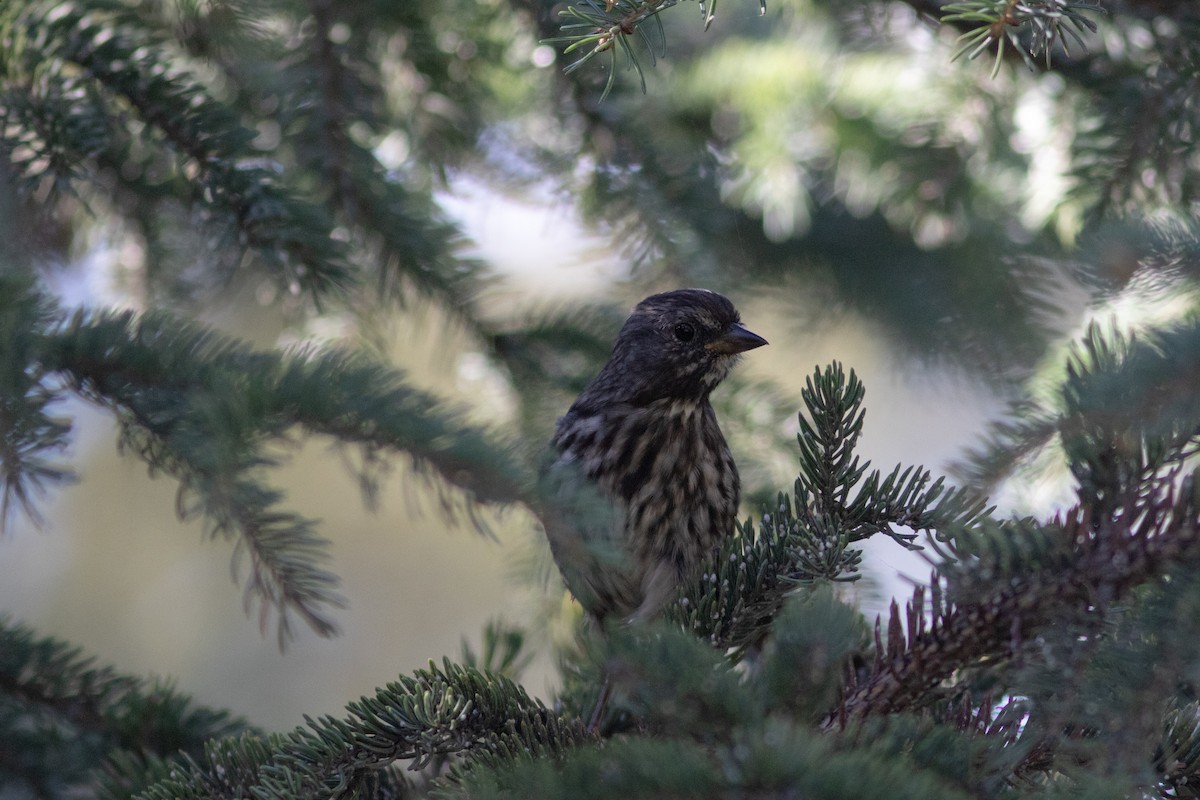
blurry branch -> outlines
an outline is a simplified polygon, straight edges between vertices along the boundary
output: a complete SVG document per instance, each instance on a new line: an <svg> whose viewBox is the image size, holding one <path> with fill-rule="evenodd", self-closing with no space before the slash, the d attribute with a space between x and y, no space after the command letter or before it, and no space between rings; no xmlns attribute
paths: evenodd
<svg viewBox="0 0 1200 800"><path fill-rule="evenodd" d="M380 162L372 148L393 125L384 119L389 102L378 64L370 62L366 24L353 19L357 38L348 43L334 42L348 13L332 3L313 1L307 35L270 39L257 21L237 12L232 34L258 40L240 45L289 63L288 80L262 78L235 71L216 55L202 53L191 63L161 21L134 13L123 5L35 2L0 8L0 30L14 46L0 53L0 154L8 156L16 180L29 195L79 194L83 185L96 184L92 198L111 205L140 227L153 269L162 239L172 239L170 223L181 207L196 210L206 223L207 273L244 268L249 256L264 266L283 290L321 300L372 280L360 277L370 264L380 296L402 301L411 294L434 299L479 329L473 302L481 288L482 264L457 255L464 237L437 207L426 187L412 188ZM223 81L201 78L215 66L227 69L226 81L244 95L222 100ZM168 254L166 268L179 271L194 254ZM263 144L260 130L286 131L278 145ZM274 101L278 111L263 111Z"/></svg>
<svg viewBox="0 0 1200 800"><path fill-rule="evenodd" d="M0 12L0 27L15 46L0 55L0 146L27 187L69 188L73 181L99 178L87 165L135 129L152 149L173 155L173 169L188 178L180 184L213 220L232 227L239 245L266 263L285 290L309 293L314 300L342 290L351 280L345 244L333 237L333 223L322 207L303 199L281 184L276 165L268 163L249 144L258 135L241 124L235 111L213 97L187 70L163 66L179 61L167 45L124 17L121 6L99 11L74 2L13 4ZM47 81L45 65L55 60L73 65L79 73ZM130 125L129 115L141 125Z"/></svg>
<svg viewBox="0 0 1200 800"><path fill-rule="evenodd" d="M979 487L991 486L1012 475L1018 467L1053 445L1061 447L1077 481L1095 481L1097 476L1077 471L1091 462L1079 460L1074 452L1101 423L1109 430L1124 425L1125 435L1114 438L1113 464L1126 463L1135 456L1143 441L1186 441L1191 437L1200 438L1200 401L1195 390L1200 381L1200 370L1192 355L1200 350L1200 326L1194 322L1176 327L1128 335L1093 324L1066 355L1064 374L1056 397L1039 404L1028 400L1015 405L1008 417L993 424L986 438L954 469ZM1185 459L1197 454L1196 446L1177 444L1176 459Z"/></svg>
<svg viewBox="0 0 1200 800"><path fill-rule="evenodd" d="M1113 31L1119 37L1113 47L1125 57L1113 59L1101 69L1076 69L1072 77L1089 92L1095 116L1079 128L1073 150L1074 194L1092 205L1091 215L1097 220L1112 218L1134 221L1145 218L1148 210L1164 208L1187 209L1200 193L1200 180L1192 162L1197 113L1193 104L1200 53L1200 6L1182 3L1153 28L1154 38L1147 48L1130 48L1143 30L1133 25ZM1176 240L1196 245L1196 231L1190 215L1180 214L1182 233Z"/></svg>
<svg viewBox="0 0 1200 800"><path fill-rule="evenodd" d="M122 425L122 442L157 470L180 481L178 510L181 517L205 517L211 534L235 541L235 566L244 554L251 560L245 601L260 603L262 625L271 611L279 613L278 632L281 645L291 636L289 616L294 611L322 636L336 630L325 609L340 604L334 575L320 568L328 543L314 531L312 521L279 508L284 494L261 481L264 471L282 462L271 446L288 445L295 428L363 448L365 464L377 464L381 453L407 454L419 471L454 489L439 492L444 512L452 516L462 513L481 531L487 527L475 512L478 503L509 503L521 500L525 480L517 453L432 396L409 385L403 374L347 352L281 354L257 351L166 314L78 312L67 323L55 324L39 294L18 292L0 315L0 323L17 331L9 343L8 379L0 384L0 445L5 449L3 497L29 507L31 495L45 482L66 476L66 470L42 461L42 451L62 447L68 426L45 415L44 405L63 396L52 380L56 375L78 394L112 410Z"/></svg>
<svg viewBox="0 0 1200 800"><path fill-rule="evenodd" d="M246 722L222 712L194 706L190 699L169 687L118 674L111 668L98 666L78 649L54 639L38 637L29 629L0 616L0 739L14 759L20 751L28 768L29 788L34 788L38 767L49 765L60 788L79 788L91 779L89 773L118 752L139 762L154 757L174 756L179 752L200 755L207 740L251 730ZM0 759L0 770L10 790L22 783L5 759Z"/></svg>
<svg viewBox="0 0 1200 800"><path fill-rule="evenodd" d="M462 642L463 665L472 668L506 678L515 682L532 662L535 654L527 650L527 633L524 628L496 619L488 621L483 630L481 649L477 654L465 637Z"/></svg>
<svg viewBox="0 0 1200 800"><path fill-rule="evenodd" d="M342 20L339 4L328 0L309 0L313 25L312 41L298 40L293 58L313 76L297 88L291 127L297 127L294 145L303 164L312 169L329 189L331 206L357 231L352 240L362 242L367 255L376 262L378 294L403 302L407 290L433 298L482 333L471 307L481 287L481 263L459 257L455 251L464 239L457 227L446 219L432 200L408 189L380 163L362 130L377 135L393 127L379 112L388 103L379 84L383 81L365 46L367 31L362 20ZM362 38L336 43L334 29L341 24Z"/></svg>
<svg viewBox="0 0 1200 800"><path fill-rule="evenodd" d="M1026 385L1021 399L1013 402L952 471L985 491L1009 477L1028 480L1046 477L1053 467L1065 473L1069 456L1064 448L1073 438L1071 417L1079 418L1079 408L1091 415L1124 421L1132 433L1153 437L1174 435L1173 427L1184 425L1200 433L1200 403L1196 391L1200 375L1195 355L1200 349L1200 327L1195 316L1200 297L1200 225L1172 213L1098 226L1081 241L1079 274L1096 297L1091 313L1093 319L1079 339L1057 347L1052 358L1043 359L1044 366Z"/></svg>
<svg viewBox="0 0 1200 800"><path fill-rule="evenodd" d="M1058 420L1029 401L1015 401L1009 404L1002 418L989 424L987 431L978 438L978 443L968 450L965 457L952 465L951 471L969 484L991 492L1004 480L1014 475L1031 456L1049 446L1057 438Z"/></svg>
<svg viewBox="0 0 1200 800"><path fill-rule="evenodd" d="M73 480L73 473L67 467L50 459L49 454L65 450L69 443L70 423L50 413L50 407L62 397L46 380L46 370L37 363L41 341L39 333L53 322L54 306L33 292L30 278L17 278L0 270L0 531L17 510L36 522L41 520L35 501L49 486Z"/></svg>

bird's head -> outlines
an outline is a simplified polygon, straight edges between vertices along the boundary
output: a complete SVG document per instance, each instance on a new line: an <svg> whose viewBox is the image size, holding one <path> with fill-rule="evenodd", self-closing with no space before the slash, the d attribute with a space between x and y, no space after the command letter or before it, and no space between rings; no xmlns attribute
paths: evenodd
<svg viewBox="0 0 1200 800"><path fill-rule="evenodd" d="M744 327L733 304L722 295L704 289L684 289L653 295L639 303L621 329L610 360L593 386L615 399L642 405L663 398L703 400L728 373L741 353L767 344L766 340Z"/></svg>

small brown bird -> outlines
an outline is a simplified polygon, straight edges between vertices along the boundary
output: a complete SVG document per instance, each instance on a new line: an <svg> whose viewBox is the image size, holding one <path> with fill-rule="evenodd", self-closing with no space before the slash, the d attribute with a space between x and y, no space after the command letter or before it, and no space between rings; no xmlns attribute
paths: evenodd
<svg viewBox="0 0 1200 800"><path fill-rule="evenodd" d="M568 588L593 618L641 621L655 617L699 572L706 559L733 530L739 502L739 476L708 397L744 352L768 343L744 327L733 304L720 294L700 289L685 289L653 295L639 303L622 328L608 362L559 421L552 442L552 459L540 473L541 488L552 501L543 519L554 557Z"/></svg>

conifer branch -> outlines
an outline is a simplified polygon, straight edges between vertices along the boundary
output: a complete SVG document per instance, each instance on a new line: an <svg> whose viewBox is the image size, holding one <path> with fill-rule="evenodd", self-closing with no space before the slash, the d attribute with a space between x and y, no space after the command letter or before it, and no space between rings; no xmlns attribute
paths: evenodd
<svg viewBox="0 0 1200 800"><path fill-rule="evenodd" d="M1041 450L1055 440L1059 432L1058 416L1038 407L1026 400L1011 403L1001 419L989 425L987 432L979 437L979 443L967 450L965 456L952 466L951 471L962 478L967 484L990 491L1006 478L1012 475L1022 463L1034 453Z"/></svg>
<svg viewBox="0 0 1200 800"><path fill-rule="evenodd" d="M291 636L289 613L296 613L321 635L335 630L324 609L339 605L335 576L318 566L326 557L326 544L306 519L278 509L281 493L262 484L261 473L280 461L266 449L273 443L286 443L293 427L368 448L409 455L415 465L466 492L458 499L443 493L443 509L452 514L461 509L473 523L483 525L473 513L477 502L513 502L522 498L522 474L513 469L513 453L427 394L408 386L403 375L344 352L281 355L255 351L169 316L122 313L80 313L44 341L43 368L63 374L81 394L115 411L123 425L123 441L151 465L181 481L179 508L182 517L203 514L209 521L211 533L237 541L235 555L248 554L251 562L246 598L261 603L263 625L269 610L276 610L281 645Z"/></svg>
<svg viewBox="0 0 1200 800"><path fill-rule="evenodd" d="M70 430L69 422L50 414L49 407L61 398L61 394L47 380L43 370L37 365L40 343L36 332L50 324L54 308L32 289L30 281L0 274L0 532L17 509L35 522L41 522L36 500L51 485L73 480L72 470L48 458L48 454L66 449Z"/></svg>
<svg viewBox="0 0 1200 800"><path fill-rule="evenodd" d="M1052 56L1057 46L1070 57L1072 41L1081 51L1087 49L1083 36L1095 33L1098 25L1087 15L1106 12L1103 6L1090 0L967 0L946 4L909 0L909 5L946 23L965 28L953 59L965 56L973 60L990 47L996 50L992 77L997 74L1007 49L1016 50L1031 69L1036 69L1035 59L1042 58L1046 69L1050 69ZM561 25L562 36L546 38L547 43L562 45L564 55L582 50L582 55L564 69L570 74L601 54L609 55L608 78L600 99L605 99L614 87L619 52L638 73L643 94L646 90L645 76L631 41L636 33L652 61L665 49L658 14L678 4L681 0L604 0L603 8L598 0L582 0L569 5L559 13L571 21ZM708 29L715 15L717 0L700 0L704 29ZM652 20L659 25L654 43L644 31L645 24ZM760 16L766 13L766 0L760 0Z"/></svg>
<svg viewBox="0 0 1200 800"><path fill-rule="evenodd" d="M479 333L483 331L476 316L468 312L481 286L482 264L456 254L465 241L457 226L448 221L433 202L410 191L385 169L369 146L359 143L363 137L351 136L350 125L376 133L381 126L377 109L386 101L380 97L378 67L348 45L335 43L332 32L341 17L338 4L327 0L309 0L314 26L311 44L299 41L296 55L314 75L305 96L296 99L295 120L302 125L307 135L297 136L295 145L304 164L311 166L331 190L330 202L340 215L357 229L371 259L375 262L379 294L403 301L410 290L440 300L445 308L457 313Z"/></svg>
<svg viewBox="0 0 1200 800"><path fill-rule="evenodd" d="M136 753L148 758L175 756L178 752L200 754L205 741L249 730L247 723L224 712L194 706L188 697L167 686L120 674L109 667L101 667L76 648L56 639L39 637L30 629L0 616L0 740L6 743L4 750L21 751L25 764L32 767L39 759L54 766L56 787L72 786L79 790L94 780L90 773L115 753ZM13 779L14 771L0 759L0 775Z"/></svg>
<svg viewBox="0 0 1200 800"><path fill-rule="evenodd" d="M953 553L957 560L941 568L949 587L943 592L936 573L930 585L932 604L928 621L925 616L924 587L918 587L902 614L893 602L885 641L877 619L875 664L871 676L861 683L852 677L838 711L825 720L827 725L850 718L903 710L920 701L930 689L956 671L995 656L1011 656L1042 627L1060 621L1065 613L1092 614L1098 624L1103 607L1124 597L1135 586L1158 575L1170 562L1200 557L1200 472L1193 472L1178 482L1176 469L1148 486L1143 484L1128 489L1111 513L1098 518L1088 506L1077 506L1045 527L1029 522L984 529L973 535L956 535Z"/></svg>
<svg viewBox="0 0 1200 800"><path fill-rule="evenodd" d="M693 797L768 800L783 797L856 797L895 800L963 800L977 796L928 768L923 768L906 753L868 745L859 750L844 749L802 725L774 718L764 725L751 727L728 740L713 742L687 738L621 737L601 748L582 748L570 752L558 763L546 761L515 761L502 769L469 778L462 787L450 787L447 797L495 800L580 797L673 798Z"/></svg>
<svg viewBox="0 0 1200 800"><path fill-rule="evenodd" d="M603 8L598 0L582 0L569 5L559 13L570 21L561 25L562 36L546 38L545 42L562 45L564 55L582 50L582 55L564 69L570 74L601 54L609 54L608 78L600 99L606 99L614 85L619 52L638 73L643 94L646 90L645 78L633 41L636 34L653 64L666 48L659 14L678 4L682 0L604 0ZM717 0L699 0L704 29L708 29L715 15ZM651 21L656 25L653 41L644 29ZM760 16L766 12L766 0L760 0L759 7Z"/></svg>
<svg viewBox="0 0 1200 800"><path fill-rule="evenodd" d="M1162 745L1156 755L1156 766L1161 774L1160 797L1182 797L1193 793L1195 782L1200 775L1200 703L1192 701L1170 709L1166 715Z"/></svg>
<svg viewBox="0 0 1200 800"><path fill-rule="evenodd" d="M811 517L828 519L833 526L845 532L849 542L857 541L882 532L909 549L917 533L947 526L969 526L974 520L990 512L984 499L974 496L969 489L948 490L941 478L932 482L928 470L898 465L885 479L877 469L868 474L869 461L861 464L854 450L863 427L865 413L861 408L866 391L852 370L847 379L840 364L835 363L822 374L819 370L807 381L801 395L813 423L800 416L801 478L797 480L796 495L798 506L812 509ZM913 528L914 533L902 532L901 527Z"/></svg>
<svg viewBox="0 0 1200 800"><path fill-rule="evenodd" d="M509 680L445 661L440 668L433 664L384 687L374 696L349 704L347 717L309 719L307 726L267 740L246 737L213 743L204 764L193 761L186 769L144 791L145 800L163 800L194 797L239 798L251 794L262 799L358 797L385 770L400 762L410 762L410 769L419 769L437 757L525 759L558 754L587 739L580 723L561 718ZM393 786L401 778L383 776Z"/></svg>
<svg viewBox="0 0 1200 800"><path fill-rule="evenodd" d="M1034 58L1045 58L1045 68L1050 70L1053 51L1058 45L1070 56L1069 36L1082 51L1087 49L1082 36L1096 32L1098 26L1085 14L1105 12L1101 5L1087 0L969 0L943 5L940 10L942 22L975 25L959 37L960 46L953 57L974 59L991 46L996 50L992 74L993 79L998 73L1007 46L1018 52L1032 70L1036 68ZM1019 36L1028 31L1028 45L1022 43Z"/></svg>
<svg viewBox="0 0 1200 800"><path fill-rule="evenodd" d="M1061 448L1082 489L1095 499L1098 493L1118 493L1127 482L1142 480L1169 460L1181 460L1196 454L1200 438L1200 402L1194 389L1200 379L1200 368L1189 355L1200 343L1200 325L1189 323L1149 332L1128 335L1092 324L1068 351L1061 388L1053 398L1036 404L1027 400L1013 405L1006 418L992 424L988 435L955 469L977 485L988 486L1008 476L1021 461L1031 458L1054 443Z"/></svg>
<svg viewBox="0 0 1200 800"><path fill-rule="evenodd" d="M800 471L791 499L780 493L777 506L763 516L758 529L748 519L721 549L697 586L691 588L674 613L685 626L718 647L740 650L762 639L789 593L820 580L856 581L862 553L849 545L881 532L908 549L919 549L911 542L921 530L942 538L942 530L970 529L992 513L985 500L967 489L947 489L941 478L931 484L928 470L898 466L885 478L854 452L863 427L865 388L852 370L848 376L837 362L809 377L801 394L807 412L799 416Z"/></svg>
<svg viewBox="0 0 1200 800"><path fill-rule="evenodd" d="M1098 115L1094 121L1081 127L1072 151L1076 188L1073 194L1091 205L1091 213L1097 220L1115 216L1140 220L1149 208L1182 208L1197 195L1197 184L1191 171L1186 167L1194 122L1191 113L1181 113L1194 93L1195 66L1200 55L1200 20L1193 6L1157 33L1149 49L1131 51L1128 59L1104 75L1082 72L1079 81L1093 96ZM1142 233L1152 246L1147 263L1172 269L1171 255L1187 256L1196 241L1192 216L1180 215L1171 227L1182 226L1168 252L1154 252L1162 237L1160 230ZM1126 35L1130 40L1140 32L1133 27Z"/></svg>
<svg viewBox="0 0 1200 800"><path fill-rule="evenodd" d="M351 280L345 245L332 236L332 222L321 208L283 187L275 174L248 145L257 134L240 124L236 113L215 99L186 70L158 68L173 61L163 44L126 23L119 8L100 12L75 2L17 4L1 22L14 32L10 40L21 45L3 63L10 93L28 98L14 106L23 117L18 139L2 142L26 170L28 182L48 177L61 183L87 174L80 166L103 151L110 137L111 116L121 107L137 115L177 158L176 168L185 175L192 200L235 229L240 244L252 250L273 271L286 290L307 292L315 299L343 289ZM87 77L62 91L37 89L32 82L51 58L74 64ZM38 129L53 129L54 136L30 137ZM53 155L48 159L37 158L39 151ZM34 104L41 95L49 102Z"/></svg>

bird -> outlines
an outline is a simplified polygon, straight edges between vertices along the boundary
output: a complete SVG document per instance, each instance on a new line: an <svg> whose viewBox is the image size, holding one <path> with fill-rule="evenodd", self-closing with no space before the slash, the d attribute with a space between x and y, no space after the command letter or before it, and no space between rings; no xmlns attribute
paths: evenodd
<svg viewBox="0 0 1200 800"><path fill-rule="evenodd" d="M591 618L602 625L615 618L630 624L652 620L701 574L703 565L733 531L739 503L739 474L708 397L745 352L769 343L745 327L732 301L714 291L691 288L654 294L638 303L620 330L609 359L558 421L538 478L547 500L542 519L552 554L569 590Z"/></svg>

